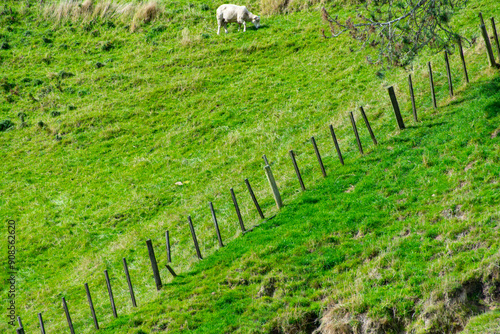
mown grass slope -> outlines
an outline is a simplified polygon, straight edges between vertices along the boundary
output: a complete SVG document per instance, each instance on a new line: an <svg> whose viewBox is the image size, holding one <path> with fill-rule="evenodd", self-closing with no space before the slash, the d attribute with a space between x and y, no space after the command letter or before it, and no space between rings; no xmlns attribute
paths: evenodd
<svg viewBox="0 0 500 334"><path fill-rule="evenodd" d="M60 303L61 295L67 298L78 333L93 332L83 284L89 282L104 332L192 331L201 333L310 332L321 325L325 331L338 332L360 327L396 332L404 328L424 332L455 332L464 328L473 315L470 332L498 330L498 180L499 75L488 68L481 41L465 51L473 84L465 87L457 53L451 59L458 97L448 99L443 58L424 55L412 65L421 123L410 122L405 69L379 70L365 61L370 51L357 51L357 45L346 39L323 40L319 31L323 26L316 10L263 18L263 29L217 36L213 14L218 3L170 3L161 18L131 33L129 24L111 19L57 23L40 17L41 9L8 2L14 13L3 11L0 35L7 48L0 51L2 87L1 119L9 119L16 125L0 135L2 155L1 218L17 220L18 310L30 332L36 330L36 313L43 312L48 332L67 330ZM345 112L363 104L381 145L373 147L363 126L359 124L367 155L359 159ZM228 188L235 188L247 227L261 223L241 181L248 176L267 217L277 216L241 237ZM500 12L498 3L473 1L455 20L465 34L478 36L476 13L478 9L487 17ZM277 215L265 178L261 154L268 155L287 207ZM155 292L144 240L152 238L166 285L160 294ZM386 91L387 85L394 85L410 129L397 132ZM121 257L128 259L140 309L131 310L121 266ZM440 109L432 111L424 62L433 59ZM112 321L102 270L110 271L119 309L119 319ZM227 247L218 251L207 202L213 200ZM164 230L171 230L174 269L182 274L176 279L167 278ZM292 148L295 152L309 191L301 195L287 153ZM344 168L338 163L326 126L331 123L336 127L346 162ZM193 218L205 260L197 263L187 224L187 214ZM330 176L323 182L308 137L315 135ZM251 10L258 13L260 4L250 3ZM350 15L352 9L344 8L340 15ZM2 321L0 330L13 330Z"/></svg>

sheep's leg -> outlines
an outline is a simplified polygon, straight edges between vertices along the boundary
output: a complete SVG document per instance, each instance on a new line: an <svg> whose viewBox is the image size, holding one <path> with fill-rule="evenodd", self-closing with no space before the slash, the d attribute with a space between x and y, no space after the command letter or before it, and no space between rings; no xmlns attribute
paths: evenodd
<svg viewBox="0 0 500 334"><path fill-rule="evenodd" d="M223 18L219 18L219 16L217 20L218 24L218 28L217 35L221 34L220 33L220 30L221 26L225 26L225 22Z"/></svg>
<svg viewBox="0 0 500 334"><path fill-rule="evenodd" d="M226 35L228 33L227 26L227 22L224 22L224 27Z"/></svg>
<svg viewBox="0 0 500 334"><path fill-rule="evenodd" d="M246 32L246 22L245 21L243 22L244 30L242 31Z"/></svg>

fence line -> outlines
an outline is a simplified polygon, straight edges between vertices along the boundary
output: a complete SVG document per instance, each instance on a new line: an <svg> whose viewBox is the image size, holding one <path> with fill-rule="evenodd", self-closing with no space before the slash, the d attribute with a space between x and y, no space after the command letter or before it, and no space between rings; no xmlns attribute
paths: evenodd
<svg viewBox="0 0 500 334"><path fill-rule="evenodd" d="M333 126L333 125L330 124L329 128L331 133L332 139L334 143L335 147L339 160L342 165L344 165L344 161L342 155L338 142Z"/></svg>
<svg viewBox="0 0 500 334"><path fill-rule="evenodd" d="M123 263L124 270L126 277L127 283L129 290L133 307L137 307L135 296L131 280L128 268L127 263L125 258L122 259Z"/></svg>
<svg viewBox="0 0 500 334"><path fill-rule="evenodd" d="M151 239L148 239L146 242L149 256L153 273L156 286L157 290L159 291L162 287L162 283L159 272L155 255L154 250Z"/></svg>
<svg viewBox="0 0 500 334"><path fill-rule="evenodd" d="M317 159L321 169L323 177L327 177L326 171L318 148L314 137L311 137L311 142L313 146L315 153Z"/></svg>
<svg viewBox="0 0 500 334"><path fill-rule="evenodd" d="M270 166L268 164L264 167L267 178L273 193L274 198L278 209L281 209L283 206L283 204L280 193L278 188L273 174Z"/></svg>
<svg viewBox="0 0 500 334"><path fill-rule="evenodd" d="M454 93L453 92L453 86L451 72L449 63L448 52L444 50L444 54L446 66L447 75L449 90L450 97L453 97Z"/></svg>
<svg viewBox="0 0 500 334"><path fill-rule="evenodd" d="M466 81L466 83L469 83L468 71L467 70L464 54L462 44L461 38L458 39L459 52L462 63L463 68Z"/></svg>
<svg viewBox="0 0 500 334"><path fill-rule="evenodd" d="M487 54L490 66L491 67L497 67L490 40L487 31L482 14L480 11L479 16L481 23L480 27L483 38L485 42L485 45L487 50Z"/></svg>
<svg viewBox="0 0 500 334"><path fill-rule="evenodd" d="M84 285L86 292L87 297L93 320L95 329L98 330L99 328L98 322L95 311L89 288L88 283L85 283Z"/></svg>
<svg viewBox="0 0 500 334"><path fill-rule="evenodd" d="M191 216L188 216L188 221L193 241L197 255L198 259L202 260L202 256L199 247L198 242L194 228L192 221Z"/></svg>
<svg viewBox="0 0 500 334"><path fill-rule="evenodd" d="M217 236L219 245L220 247L224 247L218 224L215 212L212 202L209 202L209 206L211 211L212 217L216 231Z"/></svg>
<svg viewBox="0 0 500 334"><path fill-rule="evenodd" d="M246 185L251 197L254 204L259 214L262 219L265 219L265 217L257 200L250 184L248 179L245 179L244 181Z"/></svg>
<svg viewBox="0 0 500 334"><path fill-rule="evenodd" d="M295 172L300 184L302 191L305 191L306 189L301 176L300 171L297 164L295 157L295 154L293 150L290 150L289 153L291 157Z"/></svg>
<svg viewBox="0 0 500 334"><path fill-rule="evenodd" d="M67 304L65 298L66 297L62 297L62 301L63 307L66 317L67 321L71 334L75 334L73 325L72 321Z"/></svg>
<svg viewBox="0 0 500 334"><path fill-rule="evenodd" d="M361 105L360 108L359 108L366 126L368 130L374 144L374 145L378 145L378 143L370 125L370 124L366 115L363 107Z"/></svg>
<svg viewBox="0 0 500 334"><path fill-rule="evenodd" d="M45 329L44 323L43 321L42 314L40 313L38 313L39 325L40 325L41 333L42 334L46 334Z"/></svg>
<svg viewBox="0 0 500 334"><path fill-rule="evenodd" d="M350 120L352 127L356 140L357 146L361 156L365 155L364 154L364 153L362 145L357 128L354 117L353 112L350 112L349 114Z"/></svg>
<svg viewBox="0 0 500 334"><path fill-rule="evenodd" d="M430 84L430 86L432 98L434 108L437 109L437 104L435 92L434 85L433 75L431 62L428 62L428 69Z"/></svg>
<svg viewBox="0 0 500 334"><path fill-rule="evenodd" d="M105 278L108 292L110 300L111 307L112 309L113 315L116 319L118 317L115 304L114 298L112 290L111 284L107 270L104 270Z"/></svg>

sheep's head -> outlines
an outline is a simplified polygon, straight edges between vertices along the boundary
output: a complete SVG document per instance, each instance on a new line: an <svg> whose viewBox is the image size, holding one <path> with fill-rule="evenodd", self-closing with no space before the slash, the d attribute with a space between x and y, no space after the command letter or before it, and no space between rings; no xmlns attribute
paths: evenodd
<svg viewBox="0 0 500 334"><path fill-rule="evenodd" d="M256 28L257 30L260 26L260 17L258 16L254 16L252 20L252 22Z"/></svg>

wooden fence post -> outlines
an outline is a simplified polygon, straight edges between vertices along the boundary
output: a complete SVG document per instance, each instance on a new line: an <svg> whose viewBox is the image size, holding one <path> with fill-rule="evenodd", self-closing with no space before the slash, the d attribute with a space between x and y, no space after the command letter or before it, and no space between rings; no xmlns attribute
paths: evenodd
<svg viewBox="0 0 500 334"><path fill-rule="evenodd" d="M21 326L20 328L16 329L16 334L25 334L25 332L23 328Z"/></svg>
<svg viewBox="0 0 500 334"><path fill-rule="evenodd" d="M43 320L42 315L41 313L38 313L38 317L41 331L41 334L46 334L46 333Z"/></svg>
<svg viewBox="0 0 500 334"><path fill-rule="evenodd" d="M483 20L482 12L480 12L479 11L478 16L481 22L481 25L485 25L484 18Z"/></svg>
<svg viewBox="0 0 500 334"><path fill-rule="evenodd" d="M230 188L230 191L232 199L239 222L242 233L244 234L246 231L242 217L237 201L233 188Z"/></svg>
<svg viewBox="0 0 500 334"><path fill-rule="evenodd" d="M491 67L496 67L496 63L492 48L486 28L484 22L482 15L480 11L479 16L479 17L481 21L480 29L484 40L487 51L488 58L490 66Z"/></svg>
<svg viewBox="0 0 500 334"><path fill-rule="evenodd" d="M167 259L167 263L171 263L172 262L171 257L171 251L170 244L169 231L167 230L165 234L166 240Z"/></svg>
<svg viewBox="0 0 500 334"><path fill-rule="evenodd" d="M270 166L268 165L267 164L264 168L269 183L272 190L275 201L278 209L280 209L283 207L283 203L275 180Z"/></svg>
<svg viewBox="0 0 500 334"><path fill-rule="evenodd" d="M462 63L465 76L466 82L467 83L469 83L469 79L467 70L466 65L463 49L461 40L459 37L458 41L459 47L459 51Z"/></svg>
<svg viewBox="0 0 500 334"><path fill-rule="evenodd" d="M311 141L313 145L314 150L319 164L322 172L323 177L325 177L327 176L325 168L322 161L321 156L319 151L315 140L314 137L311 137Z"/></svg>
<svg viewBox="0 0 500 334"><path fill-rule="evenodd" d="M265 217L257 200L250 184L248 179L244 179L245 183L250 194L253 202L259 214L262 219L265 219Z"/></svg>
<svg viewBox="0 0 500 334"><path fill-rule="evenodd" d="M97 331L99 328L98 321L96 315L90 292L89 288L88 283L85 283L84 286L85 288L88 301L95 328Z"/></svg>
<svg viewBox="0 0 500 334"><path fill-rule="evenodd" d="M378 145L378 143L375 137L366 115L363 107L361 105L360 107L360 111L364 120L365 124L366 125L373 142L376 145Z"/></svg>
<svg viewBox="0 0 500 334"><path fill-rule="evenodd" d="M159 272L155 255L154 250L151 239L148 239L146 242L149 256L152 268L155 281L156 287L158 291L162 288L162 284Z"/></svg>
<svg viewBox="0 0 500 334"><path fill-rule="evenodd" d="M412 109L415 122L418 122L418 120L416 106L414 92L411 75L410 73L408 77L409 81L409 87L412 104Z"/></svg>
<svg viewBox="0 0 500 334"><path fill-rule="evenodd" d="M264 153L263 157L262 157L265 163L265 165L269 165L268 159L267 158L265 154Z"/></svg>
<svg viewBox="0 0 500 334"><path fill-rule="evenodd" d="M495 23L494 17L491 17L491 21L494 37L496 43L498 55L499 57L499 63L500 61L500 45L498 36Z"/></svg>
<svg viewBox="0 0 500 334"><path fill-rule="evenodd" d="M219 247L224 247L224 245L221 236L217 220L214 208L212 202L209 202L209 206L213 220L217 236L219 245Z"/></svg>
<svg viewBox="0 0 500 334"><path fill-rule="evenodd" d="M65 312L66 317L71 334L75 334L72 322L65 298L66 297L62 297L63 308Z"/></svg>
<svg viewBox="0 0 500 334"><path fill-rule="evenodd" d="M122 260L123 262L124 270L126 277L132 302L133 307L137 307L135 296L133 289L133 288L126 260L124 257Z"/></svg>
<svg viewBox="0 0 500 334"><path fill-rule="evenodd" d="M433 75L432 69L431 62L428 62L428 66L430 85L432 98L433 100L433 105L436 110L437 108L437 103L436 99L434 86Z"/></svg>
<svg viewBox="0 0 500 334"><path fill-rule="evenodd" d="M344 165L344 162L339 145L337 139L333 126L334 125L331 125L329 126L332 137L336 150L337 153L341 164Z"/></svg>
<svg viewBox="0 0 500 334"><path fill-rule="evenodd" d="M401 130L405 129L405 127L398 103L394 90L394 89L391 85L388 89L388 91L391 101L394 111L398 125Z"/></svg>
<svg viewBox="0 0 500 334"><path fill-rule="evenodd" d="M289 153L291 157L295 172L300 184L302 191L305 191L306 189L301 176L300 171L296 162L294 150L290 150Z"/></svg>
<svg viewBox="0 0 500 334"><path fill-rule="evenodd" d="M117 313L113 295L112 289L109 277L108 272L107 270L104 270L105 278L107 286L108 294L109 294L110 302L112 309L113 315L116 319L117 317Z"/></svg>
<svg viewBox="0 0 500 334"><path fill-rule="evenodd" d="M351 111L349 114L352 127L356 138L357 144L359 150L361 155L363 155L364 154L362 146L357 129L353 114Z"/></svg>
<svg viewBox="0 0 500 334"><path fill-rule="evenodd" d="M21 320L20 316L17 317L18 323L20 327L21 328L17 329L17 333L25 334L24 327Z"/></svg>
<svg viewBox="0 0 500 334"><path fill-rule="evenodd" d="M200 251L197 239L194 228L191 218L191 216L188 216L188 221L191 233L196 251L198 259L202 260L203 259Z"/></svg>
<svg viewBox="0 0 500 334"><path fill-rule="evenodd" d="M449 62L448 53L446 50L444 53L445 57L445 61L446 65L447 74L449 89L450 97L453 97L453 87L451 73Z"/></svg>

